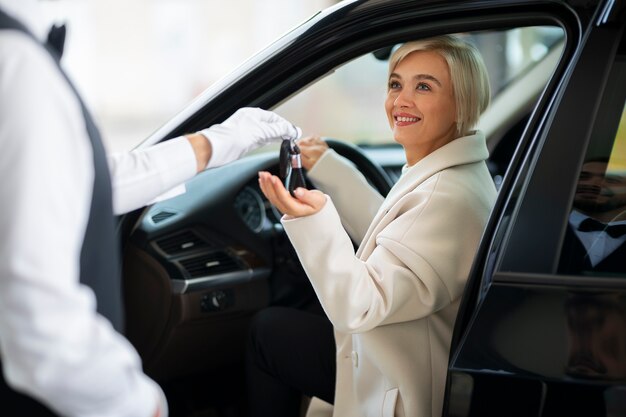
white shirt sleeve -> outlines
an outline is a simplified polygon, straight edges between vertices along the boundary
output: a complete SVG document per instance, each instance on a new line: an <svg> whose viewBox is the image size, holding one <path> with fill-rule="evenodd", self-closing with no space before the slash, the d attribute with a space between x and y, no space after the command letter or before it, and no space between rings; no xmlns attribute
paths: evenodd
<svg viewBox="0 0 626 417"><path fill-rule="evenodd" d="M122 214L144 206L154 201L172 197L185 192L184 182L196 174L197 164L194 152L188 140L183 137L178 137L145 149L136 150L129 153L111 154L108 159L111 174L113 189L113 206L115 214Z"/></svg>
<svg viewBox="0 0 626 417"><path fill-rule="evenodd" d="M80 106L50 57L30 39L20 33L5 30L0 35L0 176L0 302L0 350L5 378L13 388L39 400L61 415L72 417L146 417L154 415L159 402L165 403L159 386L143 374L139 357L130 344L112 328L108 321L96 313L94 292L79 283L79 260L90 207L93 176L92 154Z"/></svg>

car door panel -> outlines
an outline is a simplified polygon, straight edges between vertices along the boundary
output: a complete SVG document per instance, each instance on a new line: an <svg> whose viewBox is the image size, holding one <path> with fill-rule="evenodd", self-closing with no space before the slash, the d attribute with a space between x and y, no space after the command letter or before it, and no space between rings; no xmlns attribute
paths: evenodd
<svg viewBox="0 0 626 417"><path fill-rule="evenodd" d="M470 282L480 281L480 289L466 294L460 314L463 319L456 327L450 363L445 416L499 416L506 415L535 416L604 416L612 410L626 411L617 397L626 383L626 312L626 275L601 277L558 275L556 269L578 177L606 91L622 88L611 83L613 64L623 34L623 24L614 22L609 24L602 23L592 26L582 38L583 42L556 92L554 110L546 114L546 123L535 131L527 130L526 134L534 137L535 146L522 151L528 175L522 170L513 183L503 186L501 199L507 199L502 215L491 221L498 224L492 240L484 243L485 258L476 261L483 268L475 268ZM605 8L598 7L597 18Z"/></svg>

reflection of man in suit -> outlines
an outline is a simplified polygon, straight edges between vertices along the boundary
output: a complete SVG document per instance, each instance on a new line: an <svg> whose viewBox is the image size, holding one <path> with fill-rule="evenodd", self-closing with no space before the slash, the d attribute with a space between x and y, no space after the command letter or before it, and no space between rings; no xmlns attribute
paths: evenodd
<svg viewBox="0 0 626 417"><path fill-rule="evenodd" d="M566 302L565 307L567 315L569 342L569 358L565 373L576 377L612 380L626 378L626 296L617 294L598 294L594 295L572 294Z"/></svg>
<svg viewBox="0 0 626 417"><path fill-rule="evenodd" d="M583 271L600 272L624 272L626 260L626 176L616 174L607 171L608 160L604 159L586 161L583 165L575 195L573 208L569 221L569 226L566 234L559 268L559 272L577 274Z"/></svg>

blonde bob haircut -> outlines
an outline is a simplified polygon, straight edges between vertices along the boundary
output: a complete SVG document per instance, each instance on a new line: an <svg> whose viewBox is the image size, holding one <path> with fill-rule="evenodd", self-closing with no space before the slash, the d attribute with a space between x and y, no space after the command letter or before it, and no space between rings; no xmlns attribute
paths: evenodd
<svg viewBox="0 0 626 417"><path fill-rule="evenodd" d="M392 54L389 61L389 75L393 72L398 64L411 53L419 51L434 51L441 55L447 63L450 73L456 105L457 115L457 133L461 136L467 135L476 124L482 112L488 107L490 99L490 89L488 75L484 62L478 50L471 44L454 35L444 35L405 43Z"/></svg>

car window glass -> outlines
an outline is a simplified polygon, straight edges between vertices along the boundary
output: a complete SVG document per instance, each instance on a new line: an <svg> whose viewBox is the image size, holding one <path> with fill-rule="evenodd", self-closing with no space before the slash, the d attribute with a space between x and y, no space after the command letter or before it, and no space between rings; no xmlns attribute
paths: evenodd
<svg viewBox="0 0 626 417"><path fill-rule="evenodd" d="M363 145L393 143L391 132L384 112L383 103L386 92L387 59L378 59L372 54L368 54L351 61L274 109L276 111L302 128L305 135L320 135L339 139ZM489 74L494 98L516 82L523 82L522 77L544 60L550 51L561 46L564 35L561 28L553 27L526 27L500 31L486 31L461 35L475 44L483 55ZM515 105L511 105L511 113L516 112Z"/></svg>
<svg viewBox="0 0 626 417"><path fill-rule="evenodd" d="M621 276L626 275L626 105L625 101L626 91L626 57L620 56L615 62L601 107L592 132L591 141L579 174L560 258L558 272L564 274L584 275Z"/></svg>

